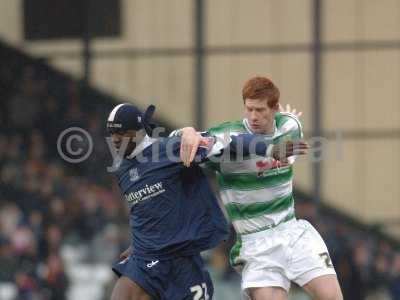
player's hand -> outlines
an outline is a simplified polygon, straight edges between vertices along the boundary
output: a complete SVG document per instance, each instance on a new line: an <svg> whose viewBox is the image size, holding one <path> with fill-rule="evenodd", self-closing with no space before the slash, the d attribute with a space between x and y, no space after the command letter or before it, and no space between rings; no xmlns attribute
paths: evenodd
<svg viewBox="0 0 400 300"><path fill-rule="evenodd" d="M280 112L284 112L293 114L294 115L298 118L300 118L302 116L303 112L299 111L298 113L296 108L294 108L292 109L290 104L286 104L285 110L281 104L280 103L279 108Z"/></svg>
<svg viewBox="0 0 400 300"><path fill-rule="evenodd" d="M299 140L295 141L285 141L281 143L274 145L273 144L272 153L272 157L277 160L284 162L286 162L288 157L290 157L296 155L304 155L308 153L309 146L308 143L302 140Z"/></svg>
<svg viewBox="0 0 400 300"><path fill-rule="evenodd" d="M133 249L131 245L130 247L120 254L119 258L122 260L124 260L128 258L133 252Z"/></svg>
<svg viewBox="0 0 400 300"><path fill-rule="evenodd" d="M202 137L193 127L186 127L182 129L181 145L180 150L180 157L183 163L186 167L189 167L191 163L194 159L197 152L199 146L203 145L207 145L207 138Z"/></svg>

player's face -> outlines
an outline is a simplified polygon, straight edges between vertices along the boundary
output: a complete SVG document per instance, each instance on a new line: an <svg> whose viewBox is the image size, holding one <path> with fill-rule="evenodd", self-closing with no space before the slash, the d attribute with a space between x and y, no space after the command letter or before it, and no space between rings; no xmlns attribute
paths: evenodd
<svg viewBox="0 0 400 300"><path fill-rule="evenodd" d="M132 130L129 130L125 131L115 132L111 133L111 140L114 146L118 153L123 155L123 157L124 157L132 153L138 143L140 143L142 136L139 131ZM124 151L124 153L120 153L120 151Z"/></svg>
<svg viewBox="0 0 400 300"><path fill-rule="evenodd" d="M248 121L252 131L255 133L261 134L270 133L273 129L274 119L277 109L270 108L267 104L267 99L246 99L244 104L245 108L245 115Z"/></svg>

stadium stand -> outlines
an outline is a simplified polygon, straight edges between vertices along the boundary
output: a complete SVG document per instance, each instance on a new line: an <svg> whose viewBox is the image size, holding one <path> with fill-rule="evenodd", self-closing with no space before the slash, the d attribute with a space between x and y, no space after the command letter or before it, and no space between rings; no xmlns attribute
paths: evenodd
<svg viewBox="0 0 400 300"><path fill-rule="evenodd" d="M104 121L109 110L117 100L93 89L49 67L45 62L36 60L4 44L0 44L0 173L0 299L52 299L108 299L113 276L109 267L128 243L127 214L115 183L105 169L110 164L110 157L105 140ZM400 299L400 260L399 243L381 234L378 229L357 222L324 205L318 207L306 196L297 191L297 205L298 217L304 217L315 225L326 241L339 276L345 299ZM214 275L217 300L239 298L239 276L228 266L227 253L233 242L233 238L205 256ZM79 164L68 164L57 153L56 140L61 131L72 126L79 126L89 131L94 141L94 152L88 160Z"/></svg>

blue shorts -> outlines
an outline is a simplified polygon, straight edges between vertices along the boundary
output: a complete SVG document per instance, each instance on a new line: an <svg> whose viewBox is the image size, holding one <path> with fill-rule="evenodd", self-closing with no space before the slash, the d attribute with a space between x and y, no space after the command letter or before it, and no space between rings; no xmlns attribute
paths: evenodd
<svg viewBox="0 0 400 300"><path fill-rule="evenodd" d="M119 277L124 276L129 278L140 286L155 300L191 300L196 299L207 300L211 300L213 295L213 285L209 274L204 266L204 262L199 254L191 256L185 256L164 260L145 260L131 256L125 260L118 263L113 266L113 270Z"/></svg>

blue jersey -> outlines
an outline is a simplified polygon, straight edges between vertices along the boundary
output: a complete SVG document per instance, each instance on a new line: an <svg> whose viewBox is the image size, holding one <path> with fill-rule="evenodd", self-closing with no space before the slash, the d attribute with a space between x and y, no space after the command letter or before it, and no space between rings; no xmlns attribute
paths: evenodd
<svg viewBox="0 0 400 300"><path fill-rule="evenodd" d="M196 254L204 250L215 247L218 243L227 238L229 232L227 222L210 187L208 182L200 167L196 163L187 169L179 159L180 138L174 137L158 139L152 145L145 148L136 156L124 159L115 173L120 187L130 209L130 223L132 234L133 255L139 258L163 259ZM198 155L202 161L207 158L207 149L199 148ZM154 153L158 154L154 158Z"/></svg>

